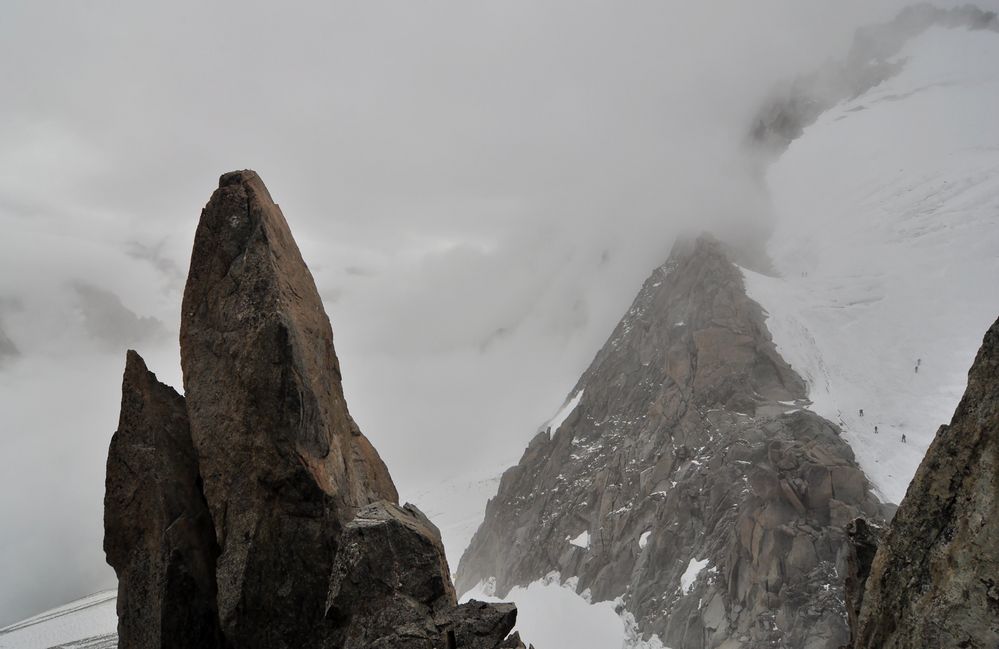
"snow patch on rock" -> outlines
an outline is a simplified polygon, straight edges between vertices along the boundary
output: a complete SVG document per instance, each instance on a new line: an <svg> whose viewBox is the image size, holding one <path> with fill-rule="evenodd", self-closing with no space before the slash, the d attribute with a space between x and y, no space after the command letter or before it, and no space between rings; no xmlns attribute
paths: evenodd
<svg viewBox="0 0 999 649"><path fill-rule="evenodd" d="M698 560L695 558L691 558L685 571L681 576L680 580L681 584L681 589L684 594L688 593L697 579L702 570L708 565L709 559Z"/></svg>
<svg viewBox="0 0 999 649"><path fill-rule="evenodd" d="M588 531L585 530L576 537L570 540L569 539L569 543L574 546L584 549L588 549L590 545L590 536Z"/></svg>
<svg viewBox="0 0 999 649"><path fill-rule="evenodd" d="M550 437L554 435L559 428L572 413L578 405L583 395L584 390L580 390L560 408L558 412L546 423L544 428L548 430Z"/></svg>

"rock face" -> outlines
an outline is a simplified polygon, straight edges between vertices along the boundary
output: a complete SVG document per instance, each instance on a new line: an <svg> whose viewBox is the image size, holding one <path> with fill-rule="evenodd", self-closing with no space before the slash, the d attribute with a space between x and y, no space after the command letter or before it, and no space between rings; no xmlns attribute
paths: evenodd
<svg viewBox="0 0 999 649"><path fill-rule="evenodd" d="M835 425L800 407L806 395L804 382L776 353L759 306L746 296L741 274L712 238L677 244L666 264L654 271L623 319L570 394L563 411L537 434L518 464L503 475L497 495L489 503L484 521L460 562L457 578L460 593L493 578L498 595L557 571L564 580L578 576L578 591L588 589L595 601L621 597L643 633L654 633L672 649L756 647L837 648L848 640L842 578L845 567L845 525L859 514L876 519L884 512Z"/></svg>
<svg viewBox="0 0 999 649"><path fill-rule="evenodd" d="M199 455L206 494L222 552L218 564L219 609L225 634L241 646L302 646L306 632L323 617L322 599L303 598L300 593L324 588L335 556L337 537L358 508L379 500L397 501L398 497L386 467L349 415L342 392L339 364L333 349L332 330L311 275L281 213L257 174L249 170L226 174L202 214L196 235L182 309L181 356L192 436Z"/></svg>
<svg viewBox="0 0 999 649"><path fill-rule="evenodd" d="M226 173L200 218L183 305L180 348L187 400L156 381L135 353L129 353L123 392L122 421L109 452L106 509L106 555L120 576L118 607L122 649L158 646L238 649L471 648L523 647L516 636L507 637L516 620L516 609L507 604L458 604L438 531L413 505L401 508L388 470L347 412L329 323L313 281L281 212L254 171Z"/></svg>
<svg viewBox="0 0 999 649"><path fill-rule="evenodd" d="M999 645L999 320L989 329L968 377L968 387L950 423L938 431L870 565L859 615L853 627L853 647L857 649L899 649L913 647L964 647L970 649L993 649ZM864 584L858 579L855 594Z"/></svg>
<svg viewBox="0 0 999 649"><path fill-rule="evenodd" d="M171 388L159 383L136 352L128 351L123 382L120 422L111 442L107 465L105 505L105 552L118 577L119 644L124 649L203 647L209 649L222 646L215 600L215 564L218 552L211 519L201 488L197 459L191 439L184 399Z"/></svg>

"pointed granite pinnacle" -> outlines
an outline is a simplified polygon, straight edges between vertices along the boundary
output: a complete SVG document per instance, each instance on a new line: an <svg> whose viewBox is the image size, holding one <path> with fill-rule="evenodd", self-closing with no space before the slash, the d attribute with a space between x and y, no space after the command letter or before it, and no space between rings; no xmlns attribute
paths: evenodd
<svg viewBox="0 0 999 649"><path fill-rule="evenodd" d="M180 340L182 365L192 436L200 459L205 491L221 549L217 572L219 609L225 635L242 647L301 646L302 636L323 616L323 598L298 595L325 591L340 532L358 508L379 500L398 501L397 493L384 463L353 421L346 407L330 323L310 272L302 258L284 216L255 171L238 171L225 174L200 217L183 301Z"/></svg>

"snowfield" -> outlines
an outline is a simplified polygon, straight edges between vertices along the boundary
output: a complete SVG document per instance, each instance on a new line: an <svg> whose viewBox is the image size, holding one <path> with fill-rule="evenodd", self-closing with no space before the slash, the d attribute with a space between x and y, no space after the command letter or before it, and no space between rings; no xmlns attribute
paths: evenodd
<svg viewBox="0 0 999 649"><path fill-rule="evenodd" d="M591 603L588 591L576 593L577 579L571 578L562 583L558 572L552 572L542 579L523 587L513 588L506 598L495 598L491 584L481 584L462 597L462 601L473 599L492 602L511 601L518 605L517 630L526 644L533 644L538 647L569 647L576 649L667 649L655 635L644 641L637 633L634 620L624 609L620 600Z"/></svg>
<svg viewBox="0 0 999 649"><path fill-rule="evenodd" d="M778 221L768 249L780 278L744 271L748 291L769 313L768 325L781 354L809 383L813 411L841 425L861 464L885 500L899 503L938 426L948 422L965 388L967 371L986 331L999 310L999 35L937 28L912 41L901 55L909 61L900 75L822 115L769 170L768 182Z"/></svg>
<svg viewBox="0 0 999 649"><path fill-rule="evenodd" d="M116 629L117 625L116 604L116 589L94 594L0 629L0 649L48 649L56 646L62 649L114 649L117 645Z"/></svg>

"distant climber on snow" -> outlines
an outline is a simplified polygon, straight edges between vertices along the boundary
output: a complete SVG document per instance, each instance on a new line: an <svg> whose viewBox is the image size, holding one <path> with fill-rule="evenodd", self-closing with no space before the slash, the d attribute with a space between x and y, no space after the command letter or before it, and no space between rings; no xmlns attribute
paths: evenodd
<svg viewBox="0 0 999 649"><path fill-rule="evenodd" d="M859 415L860 417L864 417L864 411L861 407L861 409L859 409Z"/></svg>
<svg viewBox="0 0 999 649"><path fill-rule="evenodd" d="M878 427L876 424L874 427L874 434L878 434Z"/></svg>
<svg viewBox="0 0 999 649"><path fill-rule="evenodd" d="M902 433L901 438L902 443L906 443L906 435Z"/></svg>

